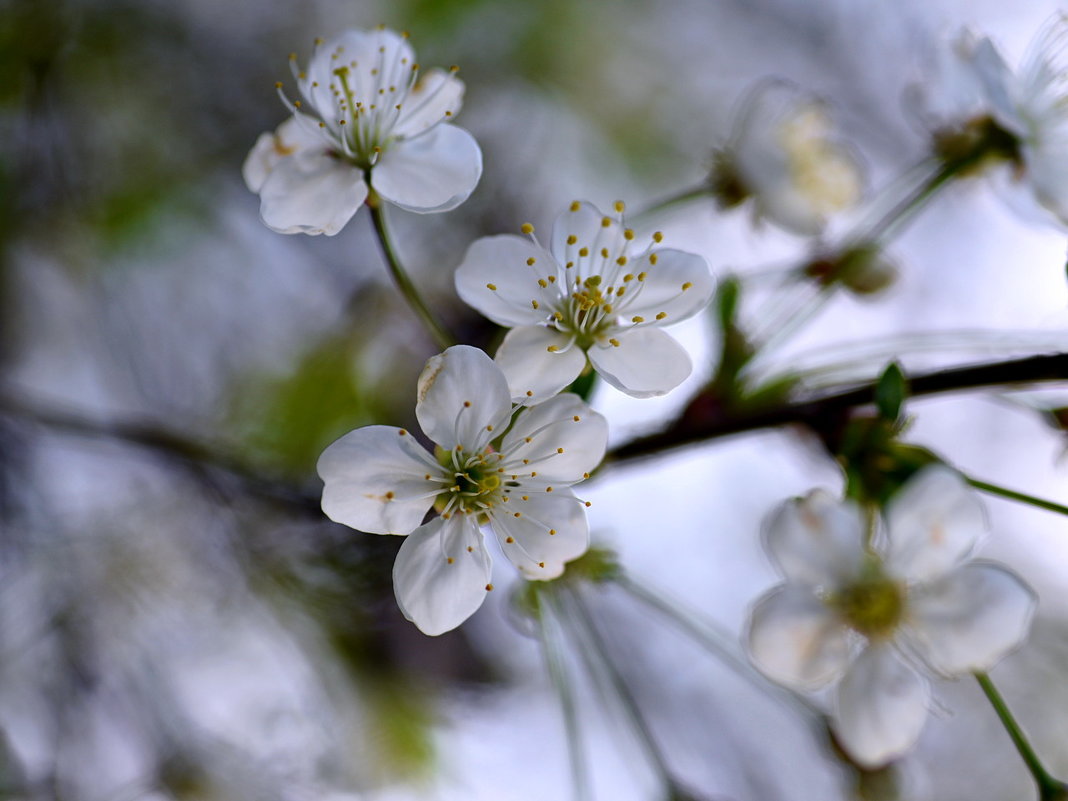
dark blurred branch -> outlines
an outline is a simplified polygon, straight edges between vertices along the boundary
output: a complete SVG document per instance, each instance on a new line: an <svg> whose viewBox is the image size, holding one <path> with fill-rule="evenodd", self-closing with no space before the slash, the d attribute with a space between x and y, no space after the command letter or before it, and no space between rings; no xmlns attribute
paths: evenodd
<svg viewBox="0 0 1068 801"><path fill-rule="evenodd" d="M734 410L722 411L711 398L709 404L702 404L703 393L698 394L679 418L663 431L631 440L609 451L605 459L605 464L614 464L651 456L664 451L721 437L789 424L803 424L819 432L839 420L853 408L874 403L877 380L855 388L749 412ZM1056 353L953 368L913 376L908 379L910 397L914 397L987 387L999 387L1055 381L1068 382L1068 353Z"/></svg>
<svg viewBox="0 0 1068 801"><path fill-rule="evenodd" d="M116 440L151 450L175 460L187 463L200 476L205 469L234 478L245 493L271 502L283 504L321 516L319 496L308 492L289 482L267 476L234 455L210 447L193 439L150 423L115 420L111 421L99 420L37 402L21 401L0 393L0 415L24 421L59 432L96 439Z"/></svg>

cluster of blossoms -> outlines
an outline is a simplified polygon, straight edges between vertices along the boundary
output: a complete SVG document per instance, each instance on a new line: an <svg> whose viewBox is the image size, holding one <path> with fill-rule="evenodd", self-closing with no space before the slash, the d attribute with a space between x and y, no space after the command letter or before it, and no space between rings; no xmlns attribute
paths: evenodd
<svg viewBox="0 0 1068 801"><path fill-rule="evenodd" d="M456 628L479 608L492 587L491 558L483 531L490 528L500 550L526 580L554 580L589 546L586 506L571 490L598 466L607 448L607 421L566 388L592 369L614 388L635 397L662 396L691 374L690 356L663 328L705 310L716 288L712 272L703 256L665 247L659 232L643 243L624 222L622 202L611 216L579 200L559 215L545 246L525 224L522 235L489 236L472 243L455 274L455 290L466 303L508 331L494 358L471 346L456 345L429 359L418 381L415 413L431 451L406 430L377 424L356 429L331 444L318 460L323 510L331 519L365 532L406 536L392 571L396 596L403 615L430 636ZM947 678L988 669L1025 639L1036 597L1017 576L997 565L967 559L985 525L981 508L960 477L945 467L921 471L892 498L880 529L857 506L819 493L785 504L767 527L766 547L785 580L754 604L747 635L753 662L770 677L797 690L817 690L838 681L832 721L843 746L860 765L877 766L904 753L916 740L926 718L929 689L923 672ZM420 72L405 36L383 30L349 32L317 47L305 72L290 58L302 100L283 99L293 116L259 139L244 164L245 181L260 196L263 221L279 233L336 234L363 204L385 201L414 212L452 210L474 190L481 173L481 152L471 135L451 124L465 89L452 70ZM1057 25L1018 75L1011 74L988 41L959 38L944 64L952 99L937 110L936 149L947 165L972 167L992 156L1012 164L1016 179L1026 174L1040 203L1068 222L1068 122L1062 72L1048 53L1066 34ZM800 235L820 236L832 215L856 204L865 184L858 158L835 137L823 103L784 84L765 84L748 98L730 142L716 152L709 188L724 208L751 201L754 213Z"/></svg>

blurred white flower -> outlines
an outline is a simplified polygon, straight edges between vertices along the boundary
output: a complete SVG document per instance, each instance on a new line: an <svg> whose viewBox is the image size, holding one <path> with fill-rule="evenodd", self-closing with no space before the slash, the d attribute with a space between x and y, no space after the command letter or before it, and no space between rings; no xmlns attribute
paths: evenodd
<svg viewBox="0 0 1068 801"><path fill-rule="evenodd" d="M836 139L832 122L822 101L788 84L776 81L759 85L746 100L736 122L730 142L713 153L712 190L722 208L730 208L751 199L754 217L767 219L791 232L808 236L821 234L831 216L855 205L863 193L864 177L859 160L847 146Z"/></svg>
<svg viewBox="0 0 1068 801"><path fill-rule="evenodd" d="M561 575L565 563L583 554L589 544L585 506L568 487L584 479L603 457L607 439L607 422L573 394L562 394L540 404L514 412L504 375L488 356L476 348L460 345L430 359L419 379L416 414L425 435L439 447L432 456L404 429L375 425L354 430L328 446L316 466L324 484L322 508L330 519L370 533L409 535L399 551L393 571L395 593L402 612L426 634L436 635L457 627L479 608L491 586L491 562L479 527L488 522L506 555L526 578L547 580ZM433 505L440 515L423 525L424 516Z"/></svg>
<svg viewBox="0 0 1068 801"><path fill-rule="evenodd" d="M589 364L612 385L635 398L661 395L675 388L693 369L687 351L659 328L692 317L708 305L715 285L710 269L702 256L671 249L653 248L663 240L658 232L649 246L638 251L633 232L622 225L622 203L616 203L617 218L605 216L593 205L576 201L556 219L548 251L533 238L505 235L482 238L471 245L455 275L459 297L497 324L512 327L495 356L516 399L551 397L577 378Z"/></svg>
<svg viewBox="0 0 1068 801"><path fill-rule="evenodd" d="M467 131L447 123L460 108L465 86L452 72L432 68L421 76L407 38L387 29L347 32L327 43L318 43L305 73L298 70L295 54L289 59L303 101L290 102L278 87L283 101L294 114L273 133L262 134L244 163L243 174L248 187L261 195L261 215L267 226L280 233L337 234L368 197L368 183L381 198L408 210L421 213L451 210L465 200L477 185L482 170L481 149Z"/></svg>
<svg viewBox="0 0 1068 801"><path fill-rule="evenodd" d="M1005 567L967 558L986 524L982 507L958 474L940 465L924 469L899 490L886 509L886 531L871 548L865 545L866 523L861 509L851 502L837 502L821 491L783 505L766 530L766 549L787 581L761 597L752 610L747 638L754 663L773 680L797 689L814 690L838 680L833 726L843 746L860 765L876 767L906 752L918 737L927 716L929 686L916 667L946 678L989 669L1026 638L1035 604L1034 592Z"/></svg>
<svg viewBox="0 0 1068 801"><path fill-rule="evenodd" d="M1026 189L1041 210L1017 191L1006 194L1011 204L1028 216L1048 219L1051 213L1060 224L1068 224L1068 64L1064 58L1068 41L1068 17L1060 15L1048 23L1032 43L1019 69L1013 73L988 37L978 38L968 30L944 44L938 58L937 79L921 89L923 109L935 134L935 149L944 161L962 163L967 168L979 168L997 164L1005 165L992 176L1012 190Z"/></svg>

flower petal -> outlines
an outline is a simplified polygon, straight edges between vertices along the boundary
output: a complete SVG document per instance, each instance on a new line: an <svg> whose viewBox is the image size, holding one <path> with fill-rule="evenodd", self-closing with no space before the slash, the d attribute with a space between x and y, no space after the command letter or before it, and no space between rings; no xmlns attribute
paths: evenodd
<svg viewBox="0 0 1068 801"><path fill-rule="evenodd" d="M607 217L590 202L578 202L559 215L553 224L550 249L558 264L564 265L572 261L583 276L600 273L600 269L589 272L582 269L583 265L579 250L585 246L589 251L589 258L598 264L604 264L604 259L598 256L602 248L607 249L611 259L615 259L623 250L626 243L623 226L614 218ZM568 241L573 236L575 242L569 246Z"/></svg>
<svg viewBox="0 0 1068 801"><path fill-rule="evenodd" d="M367 426L348 433L327 447L318 460L317 470L324 483L322 506L324 513L332 520L366 532L382 534L407 534L420 525L440 485L425 478L428 471L425 451L413 438L397 428L385 426Z"/></svg>
<svg viewBox="0 0 1068 801"><path fill-rule="evenodd" d="M297 114L289 118L279 125L275 131L261 134L243 164L242 175L249 189L258 193L269 175L281 160L302 150L326 147L323 138L313 132L317 123L304 115Z"/></svg>
<svg viewBox="0 0 1068 801"><path fill-rule="evenodd" d="M508 327L534 324L548 320L561 292L555 287L543 288L539 283L539 278L547 283L550 275L556 280L556 267L551 255L528 239L513 235L499 235L479 239L469 247L455 274L456 289L461 299L482 314L500 325ZM535 308L535 299L539 308Z"/></svg>
<svg viewBox="0 0 1068 801"><path fill-rule="evenodd" d="M955 569L933 583L917 588L909 595L909 640L934 670L948 676L988 670L1026 639L1037 599L1035 593L1018 577L1006 568L990 563L972 562Z"/></svg>
<svg viewBox="0 0 1068 801"><path fill-rule="evenodd" d="M490 513L491 525L506 555L525 578L539 580L549 580L563 574L565 563L584 554L589 545L589 529L584 507L568 489L560 489L549 493L532 489L526 496L522 487L511 494L509 503L497 507Z"/></svg>
<svg viewBox="0 0 1068 801"><path fill-rule="evenodd" d="M888 536L889 540L887 564L893 572L905 579L921 582L930 580L945 573L966 557L987 527L984 512L975 493L969 489L959 474L945 466L935 465L924 469L911 478L892 498L887 509Z"/></svg>
<svg viewBox="0 0 1068 801"><path fill-rule="evenodd" d="M335 235L348 222L366 199L367 187L359 170L319 150L303 150L279 161L261 186L261 216L267 226L280 233L291 234L298 233Z"/></svg>
<svg viewBox="0 0 1068 801"><path fill-rule="evenodd" d="M396 141L388 147L372 170L371 182L376 192L391 203L412 212L425 213L447 211L461 204L476 187L482 172L482 155L476 140L466 131L451 125L441 124L414 138Z"/></svg>
<svg viewBox="0 0 1068 801"><path fill-rule="evenodd" d="M889 644L870 645L850 667L838 688L834 727L841 744L857 763L869 768L878 767L903 754L915 743L926 720L929 689L925 680L901 660Z"/></svg>
<svg viewBox="0 0 1068 801"><path fill-rule="evenodd" d="M435 67L422 74L418 82L412 89L404 100L402 109L394 128L394 133L403 138L409 138L417 135L448 118L455 116L461 108L465 87L463 81L453 75Z"/></svg>
<svg viewBox="0 0 1068 801"><path fill-rule="evenodd" d="M496 353L495 360L505 375L514 400L521 402L551 398L577 379L587 362L585 352L572 344L572 338L552 328L540 325L528 325L515 328L509 331Z"/></svg>
<svg viewBox="0 0 1068 801"><path fill-rule="evenodd" d="M715 288L715 282L707 262L702 256L671 249L662 249L649 254L643 262L633 262L628 269L635 273L645 271L646 275L643 281L630 284L627 289L636 293L632 301L625 297L617 306L622 315L629 319L632 315L639 315L650 321L659 320L659 325L670 325L693 316L707 307ZM649 263L648 259L655 259L655 264Z"/></svg>
<svg viewBox="0 0 1068 801"><path fill-rule="evenodd" d="M810 588L788 583L775 587L756 602L749 617L747 638L752 662L772 680L796 689L813 690L825 685L844 672L852 655L848 630L834 616L825 604L814 595Z"/></svg>
<svg viewBox="0 0 1068 801"><path fill-rule="evenodd" d="M811 586L836 587L857 574L864 556L864 540L865 526L863 514L855 503L838 501L825 491L816 490L804 497L785 502L769 520L764 535L765 548L780 571L788 580Z"/></svg>
<svg viewBox="0 0 1068 801"><path fill-rule="evenodd" d="M521 412L512 428L501 442L501 452L505 458L503 465L507 471L522 474L534 469L540 482L547 484L572 484L580 481L600 463L606 448L608 428L606 419L592 409L573 393L563 393Z"/></svg>
<svg viewBox="0 0 1068 801"><path fill-rule="evenodd" d="M417 529L406 538L398 553L393 570L395 595L402 613L424 633L435 636L456 628L481 606L490 587L491 559L485 548L481 532L470 517L458 514L446 521L440 517Z"/></svg>
<svg viewBox="0 0 1068 801"><path fill-rule="evenodd" d="M598 343L589 348L587 355L594 368L613 386L631 396L641 398L662 395L673 389L689 376L692 369L692 363L685 349L669 335L656 328L634 328L621 331L614 337L620 345L616 346L608 342Z"/></svg>
<svg viewBox="0 0 1068 801"><path fill-rule="evenodd" d="M456 345L429 359L418 381L416 415L423 432L434 442L446 449L461 445L468 452L480 451L493 437L486 427L505 423L512 407L505 377L486 353L472 346Z"/></svg>

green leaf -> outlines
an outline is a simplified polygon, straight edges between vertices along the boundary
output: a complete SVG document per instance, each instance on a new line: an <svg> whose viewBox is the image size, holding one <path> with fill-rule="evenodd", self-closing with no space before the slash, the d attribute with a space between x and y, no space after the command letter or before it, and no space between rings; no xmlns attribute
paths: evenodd
<svg viewBox="0 0 1068 801"><path fill-rule="evenodd" d="M880 377L875 388L875 402L881 417L888 421L893 422L899 419L902 407L907 396L907 382L901 369L896 362L891 362L886 368Z"/></svg>

